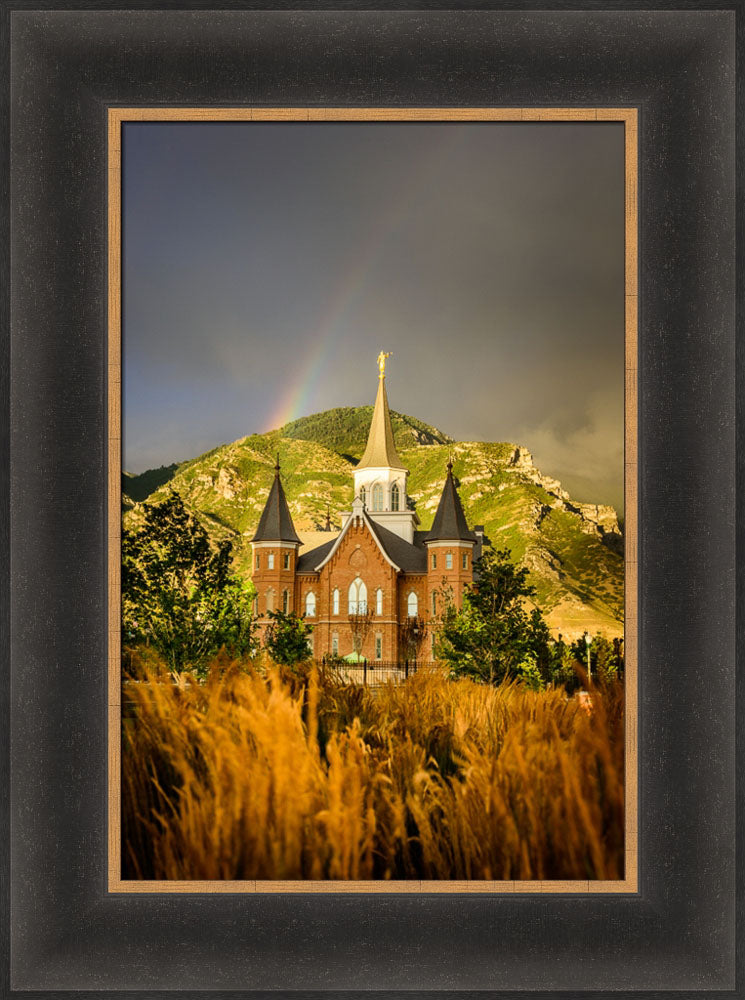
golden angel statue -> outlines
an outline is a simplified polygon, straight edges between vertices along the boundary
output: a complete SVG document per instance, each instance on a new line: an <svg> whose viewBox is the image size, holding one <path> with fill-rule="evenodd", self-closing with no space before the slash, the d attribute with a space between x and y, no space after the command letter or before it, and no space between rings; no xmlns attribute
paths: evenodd
<svg viewBox="0 0 745 1000"><path fill-rule="evenodd" d="M381 351L377 359L379 370L379 378L385 378L385 369L386 359L391 356L390 352L386 353Z"/></svg>

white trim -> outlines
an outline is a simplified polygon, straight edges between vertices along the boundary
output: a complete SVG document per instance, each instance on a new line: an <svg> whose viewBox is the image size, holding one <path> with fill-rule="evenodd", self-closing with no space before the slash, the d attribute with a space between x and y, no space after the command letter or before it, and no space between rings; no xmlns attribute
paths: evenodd
<svg viewBox="0 0 745 1000"><path fill-rule="evenodd" d="M254 549L279 548L297 549L301 543L293 542L268 541L250 542Z"/></svg>
<svg viewBox="0 0 745 1000"><path fill-rule="evenodd" d="M463 540L457 540L439 539L424 542L427 547L449 547L472 548L478 543L473 541Z"/></svg>
<svg viewBox="0 0 745 1000"><path fill-rule="evenodd" d="M365 523L380 552L392 568L401 573L400 567L394 563L388 555L378 539L371 525L371 520L368 516L366 510L362 510L359 515L350 516L345 524L331 549L326 556L315 568L315 572L319 572L324 565L330 561L338 549L343 539L353 522L359 518Z"/></svg>

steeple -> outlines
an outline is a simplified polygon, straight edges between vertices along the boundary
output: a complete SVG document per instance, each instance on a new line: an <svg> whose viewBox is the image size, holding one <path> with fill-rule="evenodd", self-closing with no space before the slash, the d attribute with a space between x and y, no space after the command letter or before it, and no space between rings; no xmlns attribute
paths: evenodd
<svg viewBox="0 0 745 1000"><path fill-rule="evenodd" d="M255 534L251 542L275 541L300 544L301 540L295 531L285 494L280 478L279 454L275 467L275 477Z"/></svg>
<svg viewBox="0 0 745 1000"><path fill-rule="evenodd" d="M385 384L385 359L392 355L381 352L378 357L379 381L376 399L366 448L356 469L373 468L382 468L405 469L395 445Z"/></svg>
<svg viewBox="0 0 745 1000"><path fill-rule="evenodd" d="M476 535L468 527L463 508L455 484L452 472L453 466L450 457L447 464L447 475L440 500L431 530L424 537L424 543L442 540L458 540L476 542Z"/></svg>
<svg viewBox="0 0 745 1000"><path fill-rule="evenodd" d="M354 470L354 496L372 520L382 525L411 544L419 518L414 510L410 509L407 492L408 471L403 464L395 445L385 384L385 363L390 354L381 351L377 359L379 375L377 394L366 448L360 461Z"/></svg>

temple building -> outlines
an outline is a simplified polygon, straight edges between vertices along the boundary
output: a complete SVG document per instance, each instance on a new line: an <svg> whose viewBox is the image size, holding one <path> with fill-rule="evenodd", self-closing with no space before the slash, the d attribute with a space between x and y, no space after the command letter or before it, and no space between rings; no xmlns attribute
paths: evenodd
<svg viewBox="0 0 745 1000"><path fill-rule="evenodd" d="M257 591L257 612L261 631L270 623L266 612L277 610L301 614L312 624L311 649L316 658L357 655L373 661L429 660L434 648L434 623L445 594L460 607L465 588L474 583L474 566L485 542L482 526L469 529L453 477L452 463L448 461L442 494L431 529L423 532L407 491L408 472L395 446L385 383L385 354L380 353L377 394L366 449L354 471L354 498L351 510L341 515L341 531L306 552L292 522L277 463L274 480L253 540L253 581Z"/></svg>

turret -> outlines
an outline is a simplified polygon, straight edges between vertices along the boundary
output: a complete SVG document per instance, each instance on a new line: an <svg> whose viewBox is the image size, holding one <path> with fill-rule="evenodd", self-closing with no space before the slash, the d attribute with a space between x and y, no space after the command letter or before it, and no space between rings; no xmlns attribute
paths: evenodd
<svg viewBox="0 0 745 1000"><path fill-rule="evenodd" d="M279 455L277 458L274 479L255 534L252 540L253 556L252 578L257 590L259 618L265 618L268 611L277 610L289 612L294 611L294 584L298 550L301 542L295 530L280 477Z"/></svg>
<svg viewBox="0 0 745 1000"><path fill-rule="evenodd" d="M447 476L431 530L423 537L427 551L427 559L430 602L429 614L433 616L441 612L438 604L443 598L438 592L450 592L455 603L460 607L465 587L473 582L473 563L474 549L478 540L477 535L468 526L452 472L453 465L450 459L447 464Z"/></svg>

